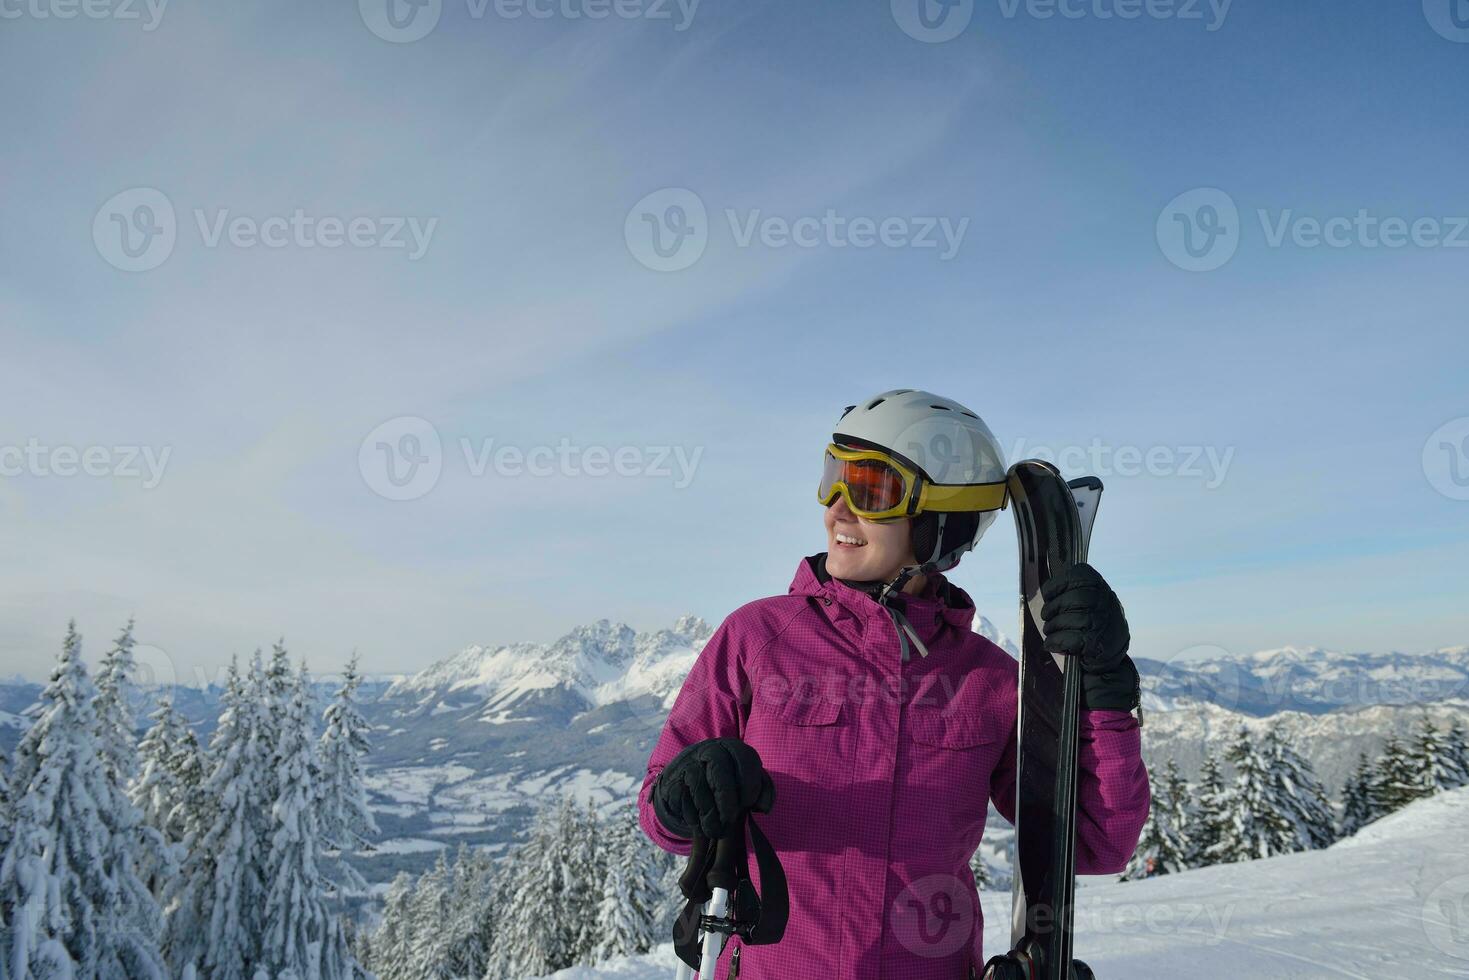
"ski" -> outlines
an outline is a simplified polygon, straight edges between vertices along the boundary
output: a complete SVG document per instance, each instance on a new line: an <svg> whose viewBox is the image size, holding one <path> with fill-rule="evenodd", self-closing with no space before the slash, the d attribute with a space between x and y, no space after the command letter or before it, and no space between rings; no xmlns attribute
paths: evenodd
<svg viewBox="0 0 1469 980"><path fill-rule="evenodd" d="M1075 880L1076 802L1080 675L1067 658L1044 650L1041 588L1055 572L1084 560L1102 489L1101 481L1092 476L1067 483L1052 464L1030 459L1011 466L1006 480L1015 519L1020 558L1021 644L1017 738L1015 825L1016 857L1012 903L1012 950L990 960L985 969L985 980L1090 980L1092 972L1072 955L1072 922Z"/></svg>

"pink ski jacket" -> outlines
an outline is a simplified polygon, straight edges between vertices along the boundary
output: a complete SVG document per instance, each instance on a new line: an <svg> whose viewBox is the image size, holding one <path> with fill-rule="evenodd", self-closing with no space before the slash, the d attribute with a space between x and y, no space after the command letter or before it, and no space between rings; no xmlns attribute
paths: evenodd
<svg viewBox="0 0 1469 980"><path fill-rule="evenodd" d="M929 654L914 649L905 664L892 616L869 595L825 574L823 554L803 559L786 595L754 600L730 614L702 649L675 702L650 759L639 801L641 827L665 851L686 856L690 843L667 832L655 817L650 792L658 773L683 747L707 738L740 737L757 750L777 789L772 813L754 816L781 857L789 881L790 917L784 938L776 945L748 946L732 939L721 957L717 980L728 978L734 948L740 948L739 977L754 980L964 980L983 971L982 923L976 888L968 863L982 836L989 801L1009 821L1014 816L1018 663L971 628L975 609L966 593L936 574L921 595L906 596L905 613ZM1081 729L1077 871L1086 874L1120 873L1132 854L1151 802L1137 723L1127 711L1083 711Z"/></svg>

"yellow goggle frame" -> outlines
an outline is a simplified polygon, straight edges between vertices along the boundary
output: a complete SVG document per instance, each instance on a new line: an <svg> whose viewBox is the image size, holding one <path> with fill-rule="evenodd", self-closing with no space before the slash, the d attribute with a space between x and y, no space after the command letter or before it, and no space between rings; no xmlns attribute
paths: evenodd
<svg viewBox="0 0 1469 980"><path fill-rule="evenodd" d="M897 520L927 511L964 512L994 511L1004 509L1008 502L1007 484L1004 480L982 484L938 484L925 479L911 466L886 452L873 449L850 449L831 443L827 446L822 479L818 489L818 501L824 506L830 505L840 493L854 514L868 521L881 522ZM843 478L844 465L864 462L881 464L902 480L900 497L892 505L876 510L860 506L848 480ZM915 487L917 491L916 505L914 499Z"/></svg>

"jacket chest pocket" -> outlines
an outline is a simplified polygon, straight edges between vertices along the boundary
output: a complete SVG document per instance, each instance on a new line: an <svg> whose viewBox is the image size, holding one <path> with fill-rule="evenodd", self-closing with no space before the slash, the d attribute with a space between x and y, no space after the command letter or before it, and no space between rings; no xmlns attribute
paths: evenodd
<svg viewBox="0 0 1469 980"><path fill-rule="evenodd" d="M779 717L784 724L801 728L822 728L840 724L845 709L842 702L824 699L790 699L779 710Z"/></svg>
<svg viewBox="0 0 1469 980"><path fill-rule="evenodd" d="M842 702L821 697L789 697L756 704L745 738L759 753L766 768L800 775L806 778L820 778L840 770L842 754L850 750L848 734L851 727L848 706Z"/></svg>
<svg viewBox="0 0 1469 980"><path fill-rule="evenodd" d="M975 712L950 712L919 706L911 709L908 718L910 764L914 777L920 780L940 779L944 785L955 785L986 792L990 776L1003 751L1005 734Z"/></svg>
<svg viewBox="0 0 1469 980"><path fill-rule="evenodd" d="M946 712L936 708L917 706L910 711L909 726L910 735L915 742L943 749L966 750L1000 742L999 734L987 728L976 714L968 712Z"/></svg>

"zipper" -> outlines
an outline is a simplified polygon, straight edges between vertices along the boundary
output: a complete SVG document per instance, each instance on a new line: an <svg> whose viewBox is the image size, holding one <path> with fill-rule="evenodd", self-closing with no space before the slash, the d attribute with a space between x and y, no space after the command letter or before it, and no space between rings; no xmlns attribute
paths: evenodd
<svg viewBox="0 0 1469 980"><path fill-rule="evenodd" d="M740 964L741 946L736 945L731 956L730 969L727 975L727 980L737 980L740 970Z"/></svg>

